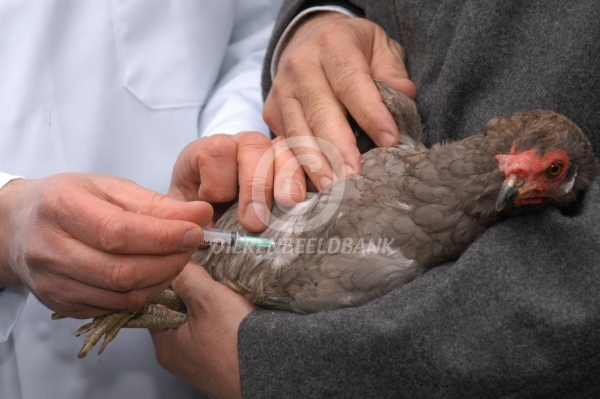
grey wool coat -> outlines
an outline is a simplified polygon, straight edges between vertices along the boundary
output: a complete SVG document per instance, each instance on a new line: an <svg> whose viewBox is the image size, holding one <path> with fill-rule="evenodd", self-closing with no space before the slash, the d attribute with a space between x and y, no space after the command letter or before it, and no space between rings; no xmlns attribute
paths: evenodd
<svg viewBox="0 0 600 399"><path fill-rule="evenodd" d="M600 398L600 179L596 178L573 215L564 215L554 208L494 225L455 262L439 265L409 284L359 308L355 308L305 315L269 310L256 310L244 320L239 331L239 355L243 398ZM345 4L381 26L407 50L407 69L418 90L417 105L428 130L428 144L462 138L478 132L485 121L498 114L547 108L563 114L579 125L592 141L596 154L600 156L600 1L489 1L451 0L389 1L367 0L347 2L284 1L266 63L268 67L274 46L286 25L304 7L316 4ZM262 80L267 93L272 82L267 72Z"/></svg>

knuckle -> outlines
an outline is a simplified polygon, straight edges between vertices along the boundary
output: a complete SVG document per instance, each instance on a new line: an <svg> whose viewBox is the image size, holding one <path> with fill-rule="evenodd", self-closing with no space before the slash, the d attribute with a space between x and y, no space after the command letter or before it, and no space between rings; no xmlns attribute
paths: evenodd
<svg viewBox="0 0 600 399"><path fill-rule="evenodd" d="M297 158L304 169L308 173L315 175L320 175L326 172L324 168L325 164L324 157L320 154L311 153L307 152L302 152L304 153L297 154Z"/></svg>
<svg viewBox="0 0 600 399"><path fill-rule="evenodd" d="M128 228L127 223L116 215L112 214L104 217L99 221L97 233L98 243L102 250L107 252L114 253L121 251L127 244L127 236Z"/></svg>
<svg viewBox="0 0 600 399"><path fill-rule="evenodd" d="M286 137L286 143L289 145L295 143L296 141L303 140L306 135L305 129L298 123L290 123L289 126L286 126L284 137Z"/></svg>
<svg viewBox="0 0 600 399"><path fill-rule="evenodd" d="M242 178L243 179L240 184L244 190L250 191L254 193L266 191L270 192L273 185L272 177L269 173L269 168L256 168L250 173L245 174Z"/></svg>
<svg viewBox="0 0 600 399"><path fill-rule="evenodd" d="M166 195L155 192L149 192L148 195L147 205L149 214L153 215L157 212L162 212L164 208L168 210L170 202L173 199ZM127 226L127 231L129 231L129 226L124 224L123 222L123 226ZM136 230L133 227L132 230Z"/></svg>
<svg viewBox="0 0 600 399"><path fill-rule="evenodd" d="M240 151L243 149L245 151L249 150L254 151L266 152L271 146L271 141L264 134L257 132L244 132L239 134L239 141Z"/></svg>
<svg viewBox="0 0 600 399"><path fill-rule="evenodd" d="M359 88L360 77L363 71L359 67L346 66L339 69L338 73L332 78L332 88L336 96L341 99L354 98Z"/></svg>
<svg viewBox="0 0 600 399"><path fill-rule="evenodd" d="M306 120L311 130L315 132L323 131L325 126L329 122L330 108L331 108L329 103L321 100L317 100L310 105L306 110Z"/></svg>
<svg viewBox="0 0 600 399"><path fill-rule="evenodd" d="M375 112L374 113L373 108L368 108L364 105L355 108L352 113L352 116L358 124L363 129L367 132L372 132L377 128L378 124L382 117L381 113L379 108L374 108ZM352 135L353 143L354 145L356 142L356 138ZM387 109L382 106L383 110L387 111Z"/></svg>
<svg viewBox="0 0 600 399"><path fill-rule="evenodd" d="M41 298L43 302L53 298L53 303L59 300L58 298L54 298L57 293L57 288L53 282L46 279L38 279L34 282L33 287L38 297Z"/></svg>
<svg viewBox="0 0 600 399"><path fill-rule="evenodd" d="M216 161L236 159L237 155L237 144L230 136L222 134L218 134L207 138L208 143L202 143L200 155L200 164L211 164Z"/></svg>
<svg viewBox="0 0 600 399"><path fill-rule="evenodd" d="M123 262L112 265L109 277L108 286L113 290L119 292L128 292L134 289L138 280L137 269L134 265L126 261L121 261Z"/></svg>
<svg viewBox="0 0 600 399"><path fill-rule="evenodd" d="M273 91L270 91L265 101L263 109L262 114L263 119L268 126L277 133L277 126L275 126L277 121L277 110L276 101L274 97Z"/></svg>
<svg viewBox="0 0 600 399"><path fill-rule="evenodd" d="M268 175L266 171L261 170L257 169L251 175L248 182L248 186L253 193L258 192L266 192L271 193L273 185L273 180Z"/></svg>
<svg viewBox="0 0 600 399"><path fill-rule="evenodd" d="M112 189L120 187L124 185L131 186L137 186L137 182L136 184L133 180L123 177L112 177L112 176L107 180L106 180L101 184L108 188L106 189L109 191Z"/></svg>
<svg viewBox="0 0 600 399"><path fill-rule="evenodd" d="M201 184L198 193L198 197L203 201L213 204L226 203L234 200L237 195L237 178L235 178L235 184L230 184L231 182L227 180L217 181L209 181Z"/></svg>
<svg viewBox="0 0 600 399"><path fill-rule="evenodd" d="M35 243L29 243L23 248L22 258L24 262L31 271L31 269L38 270L36 269L43 270L50 262L50 260L47 252L41 247Z"/></svg>
<svg viewBox="0 0 600 399"><path fill-rule="evenodd" d="M339 45L339 42L335 38L345 33L348 26L346 19L337 19L325 24L321 25L314 33L314 37L317 42L326 50L329 48L335 47Z"/></svg>
<svg viewBox="0 0 600 399"><path fill-rule="evenodd" d="M301 155L306 154L320 154L320 149L319 144L317 140L313 135L294 134L293 136L286 140L286 144L296 158Z"/></svg>
<svg viewBox="0 0 600 399"><path fill-rule="evenodd" d="M273 81L269 92L265 101L265 107L271 108L275 108L278 101L286 91L285 78L281 77L285 74L279 72L275 77Z"/></svg>
<svg viewBox="0 0 600 399"><path fill-rule="evenodd" d="M262 118L276 136L280 136L284 134L285 129L283 115L289 107L289 102L290 98L287 98L282 95L283 92L280 88L281 84L281 80L276 78L266 98L262 113Z"/></svg>
<svg viewBox="0 0 600 399"><path fill-rule="evenodd" d="M288 75L291 77L297 77L303 75L306 70L308 61L307 60L311 58L311 55L306 53L303 49L296 48L295 50L289 51L284 54L280 60L278 68L278 76L280 73ZM276 79L273 83L273 87L279 84L278 81L280 79Z"/></svg>

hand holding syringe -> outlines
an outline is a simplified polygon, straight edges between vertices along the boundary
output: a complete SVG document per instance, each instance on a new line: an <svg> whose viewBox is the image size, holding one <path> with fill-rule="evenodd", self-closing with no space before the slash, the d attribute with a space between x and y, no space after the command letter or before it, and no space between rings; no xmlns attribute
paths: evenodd
<svg viewBox="0 0 600 399"><path fill-rule="evenodd" d="M286 244L278 244L270 239L255 237L247 235L240 235L237 231L216 229L212 228L203 228L204 235L203 244L208 245L226 245L234 247L236 246L249 247L272 247L276 245L288 245Z"/></svg>

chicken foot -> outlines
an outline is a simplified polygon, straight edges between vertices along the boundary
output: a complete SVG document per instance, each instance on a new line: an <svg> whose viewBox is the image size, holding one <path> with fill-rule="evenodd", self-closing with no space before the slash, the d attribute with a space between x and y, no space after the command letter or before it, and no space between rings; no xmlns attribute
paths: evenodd
<svg viewBox="0 0 600 399"><path fill-rule="evenodd" d="M104 349L116 336L121 328L137 328L160 329L176 328L187 322L187 316L185 306L173 291L169 290L165 290L150 302L141 308L119 311L94 318L93 321L82 326L76 331L76 336L90 332L77 356L80 359L84 358L89 352L99 341L104 335L104 340L98 351L98 356L102 353ZM64 317L60 314L54 313L51 319L56 320Z"/></svg>

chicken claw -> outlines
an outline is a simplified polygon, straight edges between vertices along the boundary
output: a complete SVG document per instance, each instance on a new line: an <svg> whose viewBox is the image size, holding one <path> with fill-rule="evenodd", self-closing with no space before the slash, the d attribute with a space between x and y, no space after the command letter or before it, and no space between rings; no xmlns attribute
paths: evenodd
<svg viewBox="0 0 600 399"><path fill-rule="evenodd" d="M82 326L76 331L76 336L89 332L84 344L77 356L80 359L84 358L89 352L99 341L104 335L104 340L98 351L98 356L102 353L104 349L116 336L121 328L137 328L160 329L177 328L187 321L187 316L185 306L173 291L169 290L165 290L145 306L136 309L124 310L115 312L94 318L93 321ZM53 320L64 318L62 315L55 313L51 316Z"/></svg>

